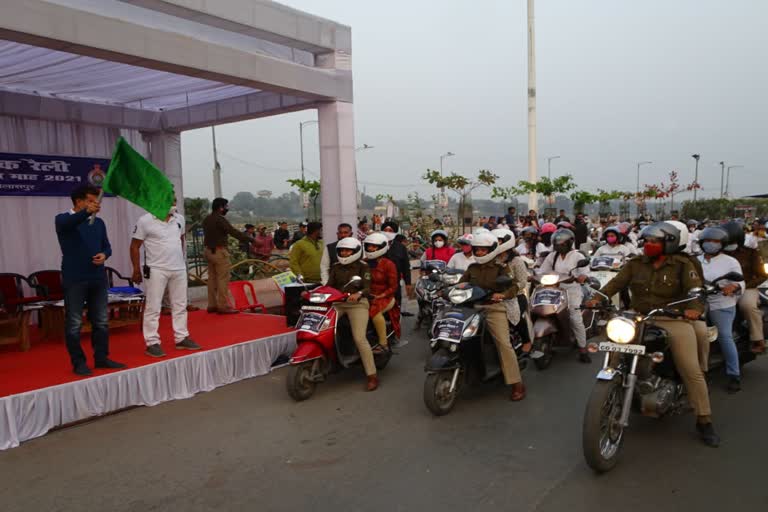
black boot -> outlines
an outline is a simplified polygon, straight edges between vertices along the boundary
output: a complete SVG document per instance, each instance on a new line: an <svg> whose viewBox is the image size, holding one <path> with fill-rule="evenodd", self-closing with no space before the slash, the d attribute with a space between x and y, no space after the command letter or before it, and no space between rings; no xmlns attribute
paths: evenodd
<svg viewBox="0 0 768 512"><path fill-rule="evenodd" d="M735 376L729 376L728 378L727 391L730 395L741 391L740 378Z"/></svg>
<svg viewBox="0 0 768 512"><path fill-rule="evenodd" d="M707 446L715 448L719 447L721 439L715 432L712 423L708 422L709 423L697 423L696 427L700 440Z"/></svg>

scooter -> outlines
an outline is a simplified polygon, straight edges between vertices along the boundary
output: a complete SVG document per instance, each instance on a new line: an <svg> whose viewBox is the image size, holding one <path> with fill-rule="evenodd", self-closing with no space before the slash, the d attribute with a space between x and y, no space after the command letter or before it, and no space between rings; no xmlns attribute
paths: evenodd
<svg viewBox="0 0 768 512"><path fill-rule="evenodd" d="M469 375L476 375L482 383L501 377L502 373L496 345L486 325L485 311L474 309L474 305L488 302L491 292L467 283L461 283L451 288L447 295L451 305L433 325L430 345L432 354L425 366L426 377L423 390L423 398L426 406L434 416L442 416L448 414L454 407L461 389L470 381ZM522 347L523 341L518 333L510 325L510 333L512 345L518 357L518 363L521 370L525 368L527 359L523 356ZM498 277L495 284L498 290L507 288L513 282L508 276Z"/></svg>
<svg viewBox="0 0 768 512"><path fill-rule="evenodd" d="M325 381L330 373L359 364L360 357L352 336L348 316L343 316L340 321L334 304L345 302L353 291L359 288L361 278L356 276L344 286L345 293L325 285L304 293L307 303L301 307L301 315L296 325L297 346L290 359L286 383L288 393L295 401L302 401L312 397L318 384ZM374 353L374 359L377 370L384 370L392 356L392 349ZM387 336L390 348L396 343L396 337L388 313L384 313L387 323ZM378 346L378 337L370 320L367 331L367 339L372 347Z"/></svg>
<svg viewBox="0 0 768 512"><path fill-rule="evenodd" d="M588 266L590 261L585 258L580 261L576 267L567 274L549 273L533 276L532 279L536 286L531 298L531 314L533 322L533 346L531 357L537 369L542 370L549 368L557 347L573 347L574 343L570 321L567 293L560 285L574 282L575 278L572 274L574 270ZM598 329L606 324L597 310L583 310L582 313L588 339L597 333ZM589 288L596 289L600 288L599 282L593 278L589 278ZM584 301L589 300L590 294L584 294Z"/></svg>
<svg viewBox="0 0 768 512"><path fill-rule="evenodd" d="M613 255L608 254L595 257L590 260L590 277L595 278L599 283L601 288L614 278L624 265L626 259L621 255ZM621 301L618 293L611 300L616 307L621 307Z"/></svg>

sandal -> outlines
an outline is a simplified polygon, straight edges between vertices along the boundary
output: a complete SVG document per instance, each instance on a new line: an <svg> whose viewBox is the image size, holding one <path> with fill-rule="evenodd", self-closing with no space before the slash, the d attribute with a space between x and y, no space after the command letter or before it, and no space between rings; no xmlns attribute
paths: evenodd
<svg viewBox="0 0 768 512"><path fill-rule="evenodd" d="M386 347L381 345L376 345L372 350L372 351L374 355L379 354L384 354L388 352L390 347Z"/></svg>
<svg viewBox="0 0 768 512"><path fill-rule="evenodd" d="M766 347L765 341L761 340L759 341L753 341L752 344L751 348L751 352L755 354L761 354L765 353Z"/></svg>

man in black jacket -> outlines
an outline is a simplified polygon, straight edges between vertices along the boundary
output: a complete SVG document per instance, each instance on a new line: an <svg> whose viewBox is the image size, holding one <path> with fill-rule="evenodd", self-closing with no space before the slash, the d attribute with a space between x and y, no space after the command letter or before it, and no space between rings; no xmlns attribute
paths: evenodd
<svg viewBox="0 0 768 512"><path fill-rule="evenodd" d="M586 243L589 237L589 228L583 213L579 212L576 216L574 228L575 242L575 249L579 250L582 244Z"/></svg>
<svg viewBox="0 0 768 512"><path fill-rule="evenodd" d="M286 250L289 248L291 235L287 228L288 224L284 221L281 221L278 228L274 234L274 241L276 249L281 250Z"/></svg>
<svg viewBox="0 0 768 512"><path fill-rule="evenodd" d="M398 305L401 306L402 300L402 290L400 284L400 279L404 280L406 287L410 287L411 283L411 277L410 260L407 249L403 243L404 237L396 234L399 230L399 226L395 221L388 220L382 224L382 229L385 234L391 241L390 248L385 256L394 263L397 268L399 276L397 289L395 293L395 299ZM412 313L407 313L401 309L401 316L412 316Z"/></svg>

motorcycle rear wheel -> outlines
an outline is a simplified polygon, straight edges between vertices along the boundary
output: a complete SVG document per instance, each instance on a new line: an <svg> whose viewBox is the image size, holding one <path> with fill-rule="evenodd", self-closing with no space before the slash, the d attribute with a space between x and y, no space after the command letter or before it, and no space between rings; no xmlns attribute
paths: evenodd
<svg viewBox="0 0 768 512"><path fill-rule="evenodd" d="M597 381L592 391L586 407L584 415L582 437L584 457L590 468L599 473L609 472L618 462L623 447L624 437L624 427L619 425L623 399L623 389L620 378L613 381Z"/></svg>
<svg viewBox="0 0 768 512"><path fill-rule="evenodd" d="M314 393L317 386L317 382L311 379L314 365L318 364L318 360L290 366L286 378L286 387L289 395L296 401L303 401L309 399Z"/></svg>
<svg viewBox="0 0 768 512"><path fill-rule="evenodd" d="M439 372L431 373L426 376L423 393L424 403L433 415L438 416L442 416L448 414L453 408L456 402L458 394L458 384L452 393L449 391L453 375L452 371L441 371Z"/></svg>

